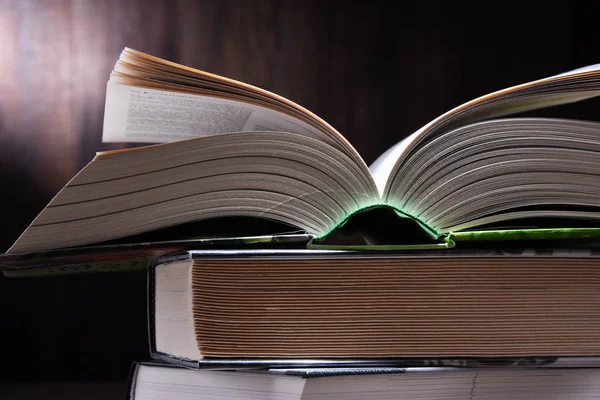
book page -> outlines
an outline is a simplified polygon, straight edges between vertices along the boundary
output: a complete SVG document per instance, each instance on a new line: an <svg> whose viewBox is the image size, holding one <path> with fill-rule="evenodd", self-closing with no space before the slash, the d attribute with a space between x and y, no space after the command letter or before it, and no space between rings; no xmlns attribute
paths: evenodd
<svg viewBox="0 0 600 400"><path fill-rule="evenodd" d="M132 391L131 399L157 399L161 398L192 399L250 399L282 399L295 400L300 399L307 381L298 377L267 373L260 371L225 371L197 370L182 368L173 368L172 366L146 365L141 364L138 369Z"/></svg>
<svg viewBox="0 0 600 400"><path fill-rule="evenodd" d="M109 81L107 85L103 135L103 142L123 142L160 143L230 132L247 131L285 131L323 140L323 135L310 125L287 114L245 102L205 95L198 95L123 85Z"/></svg>
<svg viewBox="0 0 600 400"><path fill-rule="evenodd" d="M414 148L408 157L402 160L402 168L397 170L387 195L402 212L415 216L440 233L455 232L486 225L488 230L501 230L555 228L597 227L600 216L598 212L600 189L596 188L600 176L598 131L600 133L600 122L549 118L521 117L488 120L465 125L448 131ZM535 218L536 221L524 222L528 218ZM564 224L565 219L571 222Z"/></svg>
<svg viewBox="0 0 600 400"><path fill-rule="evenodd" d="M307 109L281 96L258 87L148 55L125 47L110 76L106 103L103 141L138 142L155 143L228 132L251 131L272 131L289 132L315 138L345 153L368 175L368 181L372 180L368 167L358 152L341 134L325 121ZM119 88L112 83L143 90L147 89L170 95L165 99L154 99L158 104L139 106L139 96L133 99L137 107L131 107L130 89Z"/></svg>
<svg viewBox="0 0 600 400"><path fill-rule="evenodd" d="M423 141L428 140L452 128L471 122L554 106L571 103L595 97L600 95L600 64L595 64L556 75L500 90L480 97L463 104L441 115L390 148L374 161L369 167L380 190L386 192L381 188L387 184L390 176L398 170L402 159Z"/></svg>
<svg viewBox="0 0 600 400"><path fill-rule="evenodd" d="M419 134L421 130L419 130L394 145L377 158L369 167L369 168L377 186L380 196L383 196L386 184L390 173L397 161L405 150Z"/></svg>

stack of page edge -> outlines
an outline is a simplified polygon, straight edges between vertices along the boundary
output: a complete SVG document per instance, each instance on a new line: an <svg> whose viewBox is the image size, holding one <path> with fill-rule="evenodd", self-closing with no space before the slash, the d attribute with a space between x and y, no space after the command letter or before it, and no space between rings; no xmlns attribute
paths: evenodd
<svg viewBox="0 0 600 400"><path fill-rule="evenodd" d="M314 251L222 250L188 251L162 258L149 268L149 327L152 362L134 363L128 388L129 398L153 398L157 390L176 394L184 390L201 398L236 398L358 399L515 398L594 398L600 394L600 363L598 343L600 308L597 286L600 258L592 251L571 249L540 254L532 250L512 254L467 252L450 256L417 254L387 255L359 252ZM186 324L192 324L193 350L185 344ZM170 315L169 306L176 304L177 315Z"/></svg>

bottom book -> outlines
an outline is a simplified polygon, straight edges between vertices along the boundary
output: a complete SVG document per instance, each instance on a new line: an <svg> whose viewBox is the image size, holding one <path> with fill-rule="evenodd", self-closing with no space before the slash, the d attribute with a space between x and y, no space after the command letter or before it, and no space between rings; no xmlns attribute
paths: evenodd
<svg viewBox="0 0 600 400"><path fill-rule="evenodd" d="M479 368L373 368L355 369L345 368L323 369L287 369L250 371L200 370L189 369L161 363L148 362L133 364L128 391L128 398L134 400L161 399L179 400L239 399L257 400L268 399L337 400L368 399L373 400L408 399L412 400L455 399L596 399L600 398L600 368L525 367Z"/></svg>

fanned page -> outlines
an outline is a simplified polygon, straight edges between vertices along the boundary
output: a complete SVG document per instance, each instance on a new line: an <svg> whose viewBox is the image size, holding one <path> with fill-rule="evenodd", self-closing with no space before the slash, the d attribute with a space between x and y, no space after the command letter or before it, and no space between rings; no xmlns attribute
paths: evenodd
<svg viewBox="0 0 600 400"><path fill-rule="evenodd" d="M159 143L223 133L246 131L278 131L289 132L319 139L346 153L361 167L368 168L361 157L351 144L329 124L310 111L281 96L248 84L164 60L129 48L125 48L114 68L107 86L107 90L103 137L104 142L124 142Z"/></svg>
<svg viewBox="0 0 600 400"><path fill-rule="evenodd" d="M316 139L284 132L247 132L242 135L228 134L209 136L200 140L188 140L100 154L71 180L37 217L8 252L37 251L43 249L77 246L140 234L195 221L222 217L243 216L270 219L318 235L325 235L350 213L372 204L377 198L377 191L367 171L360 168L344 153Z"/></svg>
<svg viewBox="0 0 600 400"><path fill-rule="evenodd" d="M459 127L422 144L405 159L388 190L388 201L408 214L413 215L443 234L501 222L507 225L520 226L522 218L600 220L600 124L596 122L545 118L507 118L509 119L485 121ZM549 227L563 226L569 228L579 226L580 222L572 221L572 225L556 224Z"/></svg>
<svg viewBox="0 0 600 400"><path fill-rule="evenodd" d="M384 200L387 199L392 179L399 175L397 171L401 168L403 162L410 157L411 152L419 147L423 142L428 141L458 126L477 121L548 107L571 103L595 97L600 95L600 64L594 64L567 72L500 90L480 97L463 104L441 115L390 148L374 161L369 167L377 185L381 190Z"/></svg>
<svg viewBox="0 0 600 400"><path fill-rule="evenodd" d="M506 117L510 114L585 100L600 95L600 63L492 93L457 107L437 118L384 153L370 168L378 187L385 185L381 201L416 219L439 235L453 236L466 230L520 232L528 237L551 239L564 236L558 228L568 229L570 234L597 237L600 233L600 122L553 118ZM487 240L495 235L467 235L473 240Z"/></svg>

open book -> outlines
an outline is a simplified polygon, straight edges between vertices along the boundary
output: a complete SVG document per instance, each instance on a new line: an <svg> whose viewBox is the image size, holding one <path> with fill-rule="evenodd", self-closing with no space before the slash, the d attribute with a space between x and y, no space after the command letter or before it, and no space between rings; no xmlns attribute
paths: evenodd
<svg viewBox="0 0 600 400"><path fill-rule="evenodd" d="M597 233L600 220L600 122L530 117L506 118L511 114L583 100L600 95L600 64L512 87L469 101L436 118L382 154L369 168L348 141L323 119L285 98L253 86L177 64L125 48L117 62L107 86L103 140L111 142L171 142L99 154L62 189L7 252L25 252L102 243L197 221L234 217L247 217L274 221L309 234L316 243L330 237L357 214L378 208L411 227L416 226L430 240L449 247L456 238L480 238L492 234L523 231L546 238L566 233L583 236ZM405 244L414 245L423 242L421 235L408 235ZM362 244L378 245L366 239Z"/></svg>

